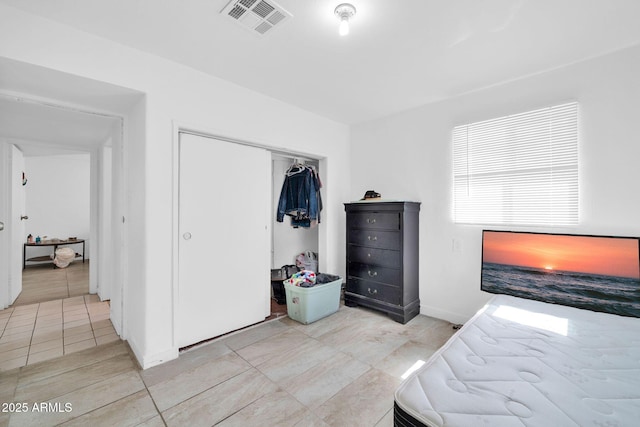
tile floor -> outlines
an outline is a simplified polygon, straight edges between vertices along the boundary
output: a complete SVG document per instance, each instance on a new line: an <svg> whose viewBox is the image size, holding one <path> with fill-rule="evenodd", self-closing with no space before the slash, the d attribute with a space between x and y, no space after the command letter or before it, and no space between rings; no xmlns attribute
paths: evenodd
<svg viewBox="0 0 640 427"><path fill-rule="evenodd" d="M138 368L125 342L116 341L51 360L0 373L0 402L24 403L25 412L0 413L0 426L48 426L61 424L72 426L213 426L393 426L393 392L400 383L402 374L418 360L425 360L453 334L452 324L420 315L403 326L376 312L343 306L337 313L309 325L302 325L285 316L187 350L177 359L143 371Z"/></svg>
<svg viewBox="0 0 640 427"><path fill-rule="evenodd" d="M21 293L13 304L14 308L16 306L38 303L46 301L57 300L77 296L84 295L89 293L89 261L82 262L76 260L66 268L62 269L54 269L52 263L44 263L29 265L24 269L22 278L23 284L23 288Z"/></svg>
<svg viewBox="0 0 640 427"><path fill-rule="evenodd" d="M109 319L109 302L100 302L96 295L83 295L75 297L26 305L13 306L0 311L0 372L65 355L119 339Z"/></svg>

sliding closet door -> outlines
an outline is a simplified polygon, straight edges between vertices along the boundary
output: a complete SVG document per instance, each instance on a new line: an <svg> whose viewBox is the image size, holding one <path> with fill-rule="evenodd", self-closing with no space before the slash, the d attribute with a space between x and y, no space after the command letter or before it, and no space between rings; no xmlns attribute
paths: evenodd
<svg viewBox="0 0 640 427"><path fill-rule="evenodd" d="M179 210L179 270L177 336L178 345L182 347L262 321L267 315L270 246L268 231L270 200L270 153L262 149L200 136L180 133Z"/></svg>

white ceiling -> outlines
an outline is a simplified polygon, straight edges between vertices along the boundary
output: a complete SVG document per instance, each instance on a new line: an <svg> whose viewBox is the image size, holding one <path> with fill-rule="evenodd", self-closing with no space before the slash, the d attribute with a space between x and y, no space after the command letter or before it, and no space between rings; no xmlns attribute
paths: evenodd
<svg viewBox="0 0 640 427"><path fill-rule="evenodd" d="M36 156L66 154L77 152L88 152L106 143L114 132L120 132L121 121L120 116L143 98L142 93L108 84L0 57L0 138L18 146L26 156Z"/></svg>
<svg viewBox="0 0 640 427"><path fill-rule="evenodd" d="M115 128L119 123L117 118L88 113L82 113L75 110L50 106L46 104L38 103L0 96L0 136L18 146L23 152L25 156L35 156L65 154L76 152L87 152L106 143Z"/></svg>
<svg viewBox="0 0 640 427"><path fill-rule="evenodd" d="M351 25L351 34L345 38L338 35L338 21L332 11L341 0L276 0L294 17L262 37L256 36L219 13L228 0L0 0L9 5L111 40L176 61L343 123L352 124L377 118L438 100L557 67L640 43L640 0L351 0L358 11Z"/></svg>

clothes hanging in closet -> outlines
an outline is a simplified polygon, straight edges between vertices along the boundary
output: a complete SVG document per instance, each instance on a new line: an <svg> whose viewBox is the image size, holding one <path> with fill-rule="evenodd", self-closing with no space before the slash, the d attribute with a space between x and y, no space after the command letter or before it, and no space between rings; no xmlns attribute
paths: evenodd
<svg viewBox="0 0 640 427"><path fill-rule="evenodd" d="M322 202L320 193L320 189L322 185L318 174L314 167L301 164L295 162L285 173L285 178L280 195L276 218L278 222L283 222L285 214L291 218L291 225L295 228L301 227L307 228L320 223L320 212L322 209Z"/></svg>

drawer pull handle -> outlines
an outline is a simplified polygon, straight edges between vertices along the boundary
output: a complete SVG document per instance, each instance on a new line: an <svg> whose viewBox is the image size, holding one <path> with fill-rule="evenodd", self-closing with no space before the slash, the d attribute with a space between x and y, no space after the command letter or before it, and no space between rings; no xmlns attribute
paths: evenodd
<svg viewBox="0 0 640 427"><path fill-rule="evenodd" d="M377 236L368 236L368 240L371 241L377 241Z"/></svg>
<svg viewBox="0 0 640 427"><path fill-rule="evenodd" d="M375 218L371 219L367 218L366 222L370 224L374 224L376 223L376 219Z"/></svg>
<svg viewBox="0 0 640 427"><path fill-rule="evenodd" d="M370 252L369 254L368 252L367 257L370 258L371 256Z"/></svg>
<svg viewBox="0 0 640 427"><path fill-rule="evenodd" d="M373 271L368 270L368 275L371 277L375 277L377 276L377 272L375 271L371 272Z"/></svg>
<svg viewBox="0 0 640 427"><path fill-rule="evenodd" d="M377 293L377 289L373 289L373 290L372 292L371 288L368 288L368 293L372 295L376 295Z"/></svg>

